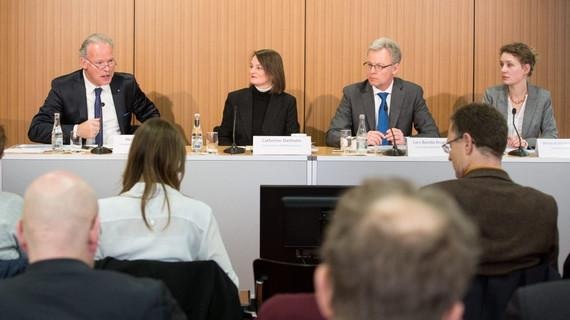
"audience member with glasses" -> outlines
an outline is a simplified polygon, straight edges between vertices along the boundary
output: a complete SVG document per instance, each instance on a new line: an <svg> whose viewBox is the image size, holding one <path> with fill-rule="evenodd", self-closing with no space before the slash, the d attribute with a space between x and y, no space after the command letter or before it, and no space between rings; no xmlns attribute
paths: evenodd
<svg viewBox="0 0 570 320"><path fill-rule="evenodd" d="M51 85L51 89L44 103L32 120L28 133L29 139L35 142L46 143L51 143L51 135L54 119L54 113L60 113L61 121L64 137L64 143L68 142L71 135L85 139L85 144L96 144L99 140L104 144L110 144L114 135L129 134L133 131L131 124L133 114L141 122L153 117L160 117L159 112L152 101L148 99L138 85L133 75L114 71L117 63L113 55L113 40L105 35L96 33L88 36L83 42L79 51L81 69L54 79Z"/></svg>
<svg viewBox="0 0 570 320"><path fill-rule="evenodd" d="M443 190L453 197L471 220L475 222L479 229L482 252L477 274L464 300L466 307L465 319L503 319L503 313L510 298L516 287L559 277L556 270L559 244L557 222L558 210L556 200L550 195L535 189L517 184L502 167L502 159L507 143L508 127L504 116L490 105L479 103L471 103L456 110L451 117L448 132L447 143L442 146L448 154L457 179L435 183L427 187Z"/></svg>
<svg viewBox="0 0 570 320"><path fill-rule="evenodd" d="M366 117L366 125L368 145L396 144L405 144L405 137L412 135L412 125L417 132L417 136L428 137L439 137L438 129L423 97L423 91L421 87L411 82L395 77L399 69L402 55L399 45L390 38L379 38L372 42L368 49L367 61L363 63L367 76L365 81L349 85L344 88L341 102L326 134L326 143L330 146L339 147L340 131L344 129L351 129L354 136L359 126L359 115L363 113Z"/></svg>

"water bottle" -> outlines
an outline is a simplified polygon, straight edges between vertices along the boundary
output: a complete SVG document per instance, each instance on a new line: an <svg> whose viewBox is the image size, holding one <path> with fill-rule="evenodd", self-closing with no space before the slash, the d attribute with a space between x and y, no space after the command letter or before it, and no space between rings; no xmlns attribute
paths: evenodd
<svg viewBox="0 0 570 320"><path fill-rule="evenodd" d="M200 114L195 112L194 117L194 123L192 131L191 144L192 148L192 152L199 153L201 152L203 144L203 136L200 121Z"/></svg>
<svg viewBox="0 0 570 320"><path fill-rule="evenodd" d="M357 153L362 154L366 154L367 150L367 134L365 122L365 115L360 113L359 118L359 124L358 129L356 134L357 146Z"/></svg>
<svg viewBox="0 0 570 320"><path fill-rule="evenodd" d="M51 144L52 142L52 149L55 151L62 151L63 149L63 134L60 122L60 113L54 113L54 125L52 131Z"/></svg>

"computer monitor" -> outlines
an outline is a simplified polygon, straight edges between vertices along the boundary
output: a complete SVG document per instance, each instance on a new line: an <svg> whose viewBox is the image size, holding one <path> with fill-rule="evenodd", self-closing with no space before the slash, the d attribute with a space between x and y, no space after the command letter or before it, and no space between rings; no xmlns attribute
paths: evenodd
<svg viewBox="0 0 570 320"><path fill-rule="evenodd" d="M351 186L307 186L261 185L260 190L260 258L296 263L316 263L320 262L319 250L324 234L325 229L330 219L340 195Z"/></svg>

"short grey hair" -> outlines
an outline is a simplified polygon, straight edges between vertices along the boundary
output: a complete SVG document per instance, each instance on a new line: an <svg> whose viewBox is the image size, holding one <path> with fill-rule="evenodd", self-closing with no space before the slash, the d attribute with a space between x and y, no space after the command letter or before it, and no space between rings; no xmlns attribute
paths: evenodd
<svg viewBox="0 0 570 320"><path fill-rule="evenodd" d="M104 43L110 45L112 49L114 47L113 40L109 37L106 35L99 33L94 33L90 35L83 41L83 42L79 50L80 54L80 58L81 57L85 58L87 55L87 48L90 44L99 43Z"/></svg>
<svg viewBox="0 0 570 320"><path fill-rule="evenodd" d="M367 51L377 51L382 49L386 49L390 52L392 59L392 63L397 64L395 63L400 63L402 55L399 45L393 40L389 38L384 37L374 40L370 45Z"/></svg>

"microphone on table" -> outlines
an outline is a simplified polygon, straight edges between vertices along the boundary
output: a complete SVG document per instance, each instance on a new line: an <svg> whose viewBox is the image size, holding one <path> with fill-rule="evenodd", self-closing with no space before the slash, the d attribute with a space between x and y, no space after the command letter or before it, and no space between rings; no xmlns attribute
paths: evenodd
<svg viewBox="0 0 570 320"><path fill-rule="evenodd" d="M522 147L522 140L521 135L520 135L516 126L515 120L515 116L517 111L516 108L512 108L513 121L513 125L519 141L519 147L509 152L508 151L508 155L522 157L528 156L528 152Z"/></svg>
<svg viewBox="0 0 570 320"><path fill-rule="evenodd" d="M110 149L108 148L103 146L102 139L101 140L97 146L92 149L91 148L91 153L96 154L107 154L112 153L112 149ZM99 130L102 132L103 130L103 121L102 116L99 118L100 128ZM105 106L105 103L103 102L100 103L101 107L101 108Z"/></svg>
<svg viewBox="0 0 570 320"><path fill-rule="evenodd" d="M236 129L237 113L238 109L237 105L233 105L233 120L232 141L232 145L224 150L224 153L235 154L245 153L245 148L239 147L236 146L235 133Z"/></svg>
<svg viewBox="0 0 570 320"><path fill-rule="evenodd" d="M406 152L398 148L395 136L391 127L390 129L389 129L393 137L392 146L392 148L384 151L383 150L382 154L388 156L404 156Z"/></svg>

